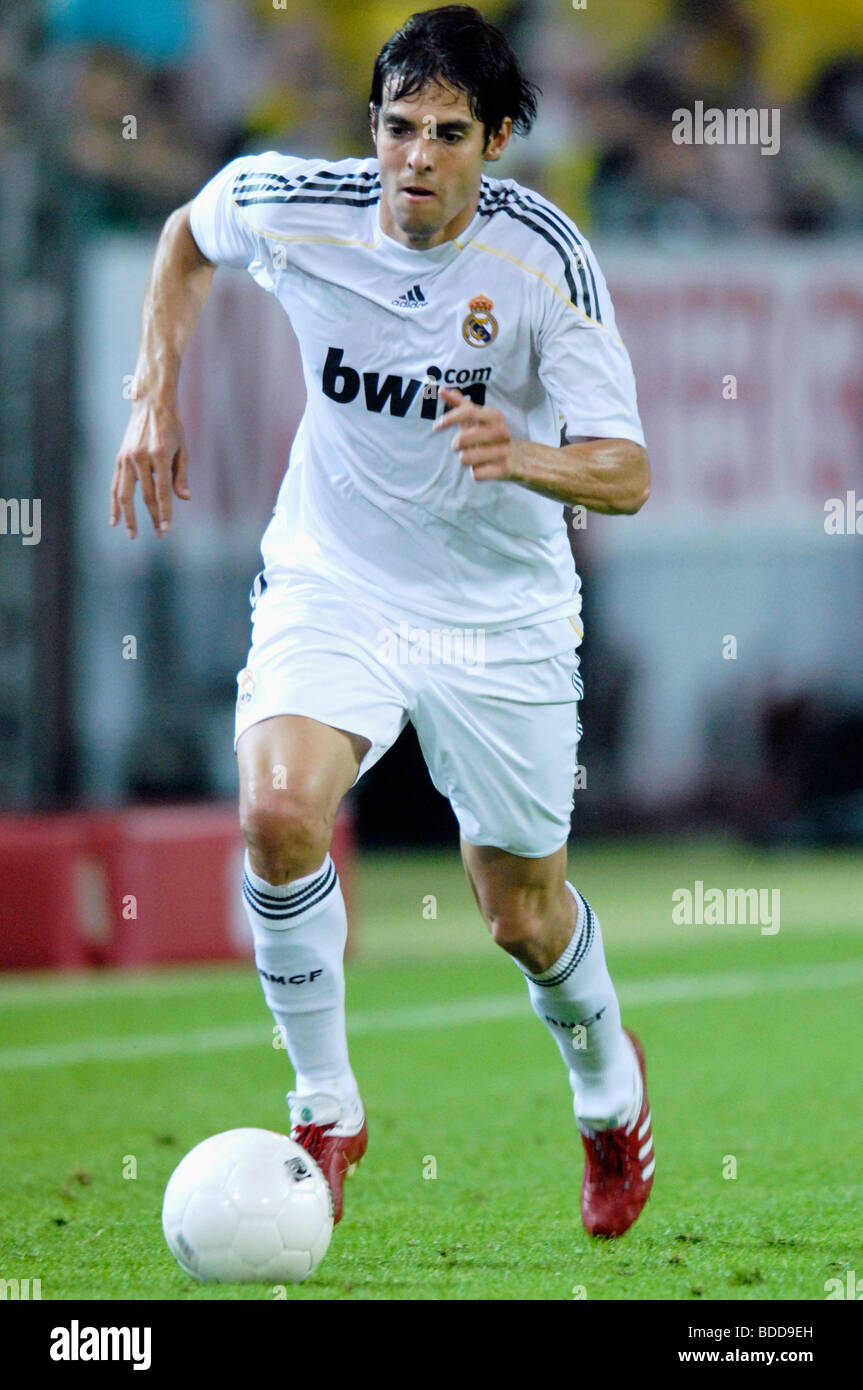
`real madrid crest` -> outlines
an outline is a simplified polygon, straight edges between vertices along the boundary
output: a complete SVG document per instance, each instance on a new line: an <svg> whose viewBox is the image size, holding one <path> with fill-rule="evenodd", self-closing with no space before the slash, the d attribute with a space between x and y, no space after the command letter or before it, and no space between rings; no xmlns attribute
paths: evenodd
<svg viewBox="0 0 863 1390"><path fill-rule="evenodd" d="M244 668L237 676L238 693L237 702L238 706L247 706L251 701L255 692L255 679L252 673L248 668Z"/></svg>
<svg viewBox="0 0 863 1390"><path fill-rule="evenodd" d="M486 296L478 295L469 301L469 312L463 321L462 330L464 340L470 345L477 348L489 346L496 338L498 331L498 323L492 313L493 301Z"/></svg>

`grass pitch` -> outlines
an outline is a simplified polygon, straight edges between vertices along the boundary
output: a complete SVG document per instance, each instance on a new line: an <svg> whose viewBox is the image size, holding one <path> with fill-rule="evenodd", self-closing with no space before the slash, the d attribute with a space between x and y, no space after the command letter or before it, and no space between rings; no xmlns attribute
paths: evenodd
<svg viewBox="0 0 863 1390"><path fill-rule="evenodd" d="M640 1033L646 1050L657 1159L654 1193L636 1226L619 1242L592 1241L579 1223L582 1149L557 1048L531 1011L519 971L485 935L455 855L364 857L360 866L362 924L347 973L351 1058L369 1114L370 1150L346 1190L345 1214L321 1268L303 1285L287 1288L288 1299L665 1300L825 1299L825 1281L862 1269L859 1057L863 1051L863 924L859 907L860 856L844 852L772 857L698 843L575 850L570 874L598 912L626 1023ZM293 1080L251 965L124 974L0 980L1 1207L0 1278L41 1279L42 1299L262 1300L275 1296L267 1286L200 1286L183 1274L164 1245L159 1218L163 1189L180 1156L208 1134L243 1125L286 1129L284 1093ZM675 926L671 892L698 879L708 886L780 888L782 926L771 936L755 926Z"/></svg>

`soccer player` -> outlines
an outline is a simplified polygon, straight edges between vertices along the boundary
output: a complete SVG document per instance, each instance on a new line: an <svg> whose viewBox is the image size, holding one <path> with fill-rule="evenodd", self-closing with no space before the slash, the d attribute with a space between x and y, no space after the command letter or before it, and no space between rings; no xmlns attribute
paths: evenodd
<svg viewBox="0 0 863 1390"><path fill-rule="evenodd" d="M134 538L136 485L160 536L171 526L172 496L190 497L176 386L181 360L219 264L246 268L288 311L302 351L307 404L262 549L264 567L253 587L253 637L247 665L238 677L236 739L246 856L243 889L263 987L297 1076L288 1098L293 1136L323 1165L340 1218L344 1176L365 1153L368 1127L346 1044L343 960L347 917L328 848L339 801L412 721L434 783L456 812L467 878L491 935L523 971L532 1007L560 1046L586 1156L580 1208L588 1232L619 1236L635 1221L651 1190L654 1164L643 1055L637 1040L623 1029L596 914L565 876L578 742L580 587L568 542L564 507L576 505L607 514L634 514L648 497L649 472L630 361L616 330L610 295L589 245L566 215L534 191L483 173L536 115L536 98L503 34L470 7L454 5L417 13L382 47L373 71L369 117L377 158L333 161L268 154L234 160L165 224L146 291L135 397L114 473L111 514Z"/></svg>

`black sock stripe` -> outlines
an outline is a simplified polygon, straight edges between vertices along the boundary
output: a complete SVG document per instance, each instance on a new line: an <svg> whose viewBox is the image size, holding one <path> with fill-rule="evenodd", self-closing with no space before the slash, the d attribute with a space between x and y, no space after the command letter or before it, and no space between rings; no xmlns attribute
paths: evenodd
<svg viewBox="0 0 863 1390"><path fill-rule="evenodd" d="M242 893L244 898L254 910L257 915L269 919L281 919L283 914L266 910L256 903L250 896L248 883L244 879L242 889Z"/></svg>
<svg viewBox="0 0 863 1390"><path fill-rule="evenodd" d="M251 884L244 878L242 891L246 900L258 915L270 920L288 920L302 914L325 899L337 887L338 879L334 873L327 883L320 890L312 900L305 902L300 906L294 906L292 899L282 900L284 905L281 910L276 911L265 908L255 901L251 895Z"/></svg>
<svg viewBox="0 0 863 1390"><path fill-rule="evenodd" d="M302 900L295 898L277 900L267 899L262 900L255 895L255 890L248 881L244 882L243 891L247 901L264 916L285 918L298 916L321 900L339 882L334 872L327 880L318 884L313 894L302 894Z"/></svg>
<svg viewBox="0 0 863 1390"><path fill-rule="evenodd" d="M582 898L585 908L585 922L577 942L574 946L570 942L566 955L571 951L571 956L564 963L556 975L548 979L539 979L529 975L531 982L541 987L553 987L564 983L583 960L589 950L594 938L596 921L593 911L586 900Z"/></svg>
<svg viewBox="0 0 863 1390"><path fill-rule="evenodd" d="M298 892L284 896L272 895L258 889L251 883L248 874L244 874L244 887L248 887L248 894L251 900L269 908L301 907L323 887L336 873L331 860L326 869L310 884Z"/></svg>
<svg viewBox="0 0 863 1390"><path fill-rule="evenodd" d="M589 904L583 899L586 911L586 921L576 954L572 968L576 968L583 960L590 949L595 935L596 921L594 914Z"/></svg>
<svg viewBox="0 0 863 1390"><path fill-rule="evenodd" d="M281 894L270 893L265 889L259 889L252 884L248 871L244 871L244 875L256 896L273 903L280 904L294 898L300 898L317 888L328 876L335 869L331 859L328 860L319 873L312 881L293 893ZM288 884L284 886L289 889L293 886Z"/></svg>
<svg viewBox="0 0 863 1390"><path fill-rule="evenodd" d="M292 895L271 895L255 888L246 874L244 880L248 887L250 896L255 901L266 907L279 908L301 904L316 892L325 882L329 875L329 870L316 878L312 884Z"/></svg>

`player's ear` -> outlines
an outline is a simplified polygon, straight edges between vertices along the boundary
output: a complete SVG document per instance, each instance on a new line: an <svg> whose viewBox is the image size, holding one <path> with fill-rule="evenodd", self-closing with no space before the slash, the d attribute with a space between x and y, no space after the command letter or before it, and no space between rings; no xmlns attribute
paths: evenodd
<svg viewBox="0 0 863 1390"><path fill-rule="evenodd" d="M512 119L508 116L503 119L498 131L490 135L483 153L483 160L493 162L499 160L504 152L509 142L513 128Z"/></svg>
<svg viewBox="0 0 863 1390"><path fill-rule="evenodd" d="M376 144L378 120L378 108L373 102L369 102L369 109L370 128L373 142Z"/></svg>

